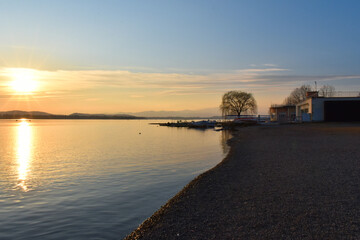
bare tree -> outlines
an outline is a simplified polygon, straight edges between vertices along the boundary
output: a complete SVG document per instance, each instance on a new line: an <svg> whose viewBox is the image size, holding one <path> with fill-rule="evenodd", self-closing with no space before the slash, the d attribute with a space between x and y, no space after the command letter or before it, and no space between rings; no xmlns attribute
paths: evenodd
<svg viewBox="0 0 360 240"><path fill-rule="evenodd" d="M319 93L320 95L324 97L333 97L335 94L335 87L330 85L324 85L320 88Z"/></svg>
<svg viewBox="0 0 360 240"><path fill-rule="evenodd" d="M311 86L309 85L303 85L299 88L297 88L292 91L289 96L285 99L284 104L291 105L295 105L305 100L306 98L306 93L312 90Z"/></svg>
<svg viewBox="0 0 360 240"><path fill-rule="evenodd" d="M241 91L230 91L226 93L225 93L222 98L222 102L220 106L220 110L222 111L223 116L233 114L240 116L241 113L256 113L257 109L257 105L255 100L252 94L250 93L245 92Z"/></svg>

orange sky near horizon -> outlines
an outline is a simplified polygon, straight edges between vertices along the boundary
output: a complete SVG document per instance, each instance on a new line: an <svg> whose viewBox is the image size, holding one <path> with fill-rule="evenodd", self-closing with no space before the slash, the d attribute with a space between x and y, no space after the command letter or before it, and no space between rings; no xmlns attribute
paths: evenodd
<svg viewBox="0 0 360 240"><path fill-rule="evenodd" d="M360 35L358 1L347 3L339 2L328 4L323 1L309 2L301 1L169 1L78 1L2 1L0 12L1 37L0 42L0 111L15 110L32 110L60 114L70 114L74 112L97 113L112 113L150 111L166 111L212 109L211 116L217 111L224 93L231 90L238 90L253 93L258 105L258 114L267 114L270 104L281 104L293 89L304 84L313 86L332 85L339 91L360 91L359 48L358 40Z"/></svg>
<svg viewBox="0 0 360 240"><path fill-rule="evenodd" d="M283 96L271 96L269 89L269 84L257 82L261 73L280 72L285 70L276 68L248 69L218 74L202 75L170 73L151 73L116 70L83 70L77 71L61 70L53 71L18 68L2 68L0 71L2 104L1 109L5 111L10 110L20 110L43 111L58 114L67 114L75 112L103 113L135 112L152 110L157 111L164 110L168 111L189 110L194 110L208 108L217 108L220 103L222 94L227 91L236 89L253 93L258 103L260 113L265 114L270 104L280 101L287 93L286 88L278 86L278 91L283 92ZM241 85L238 88L231 85ZM276 90L276 85L270 87Z"/></svg>
<svg viewBox="0 0 360 240"><path fill-rule="evenodd" d="M232 90L239 90L253 93L258 105L258 114L267 114L271 104L282 103L286 96L295 88L304 83L304 78L300 77L286 81L282 80L290 70L272 66L262 66L246 69L208 74L159 73L153 72L135 72L124 70L43 70L20 68L0 68L1 93L1 111L15 110L42 111L57 114L70 114L74 112L93 113L111 113L153 111L173 111L186 110L213 109L210 115L217 109L220 104L222 95L226 92ZM328 76L318 80L318 84L339 80L338 76ZM347 78L354 78L358 76L350 76Z"/></svg>

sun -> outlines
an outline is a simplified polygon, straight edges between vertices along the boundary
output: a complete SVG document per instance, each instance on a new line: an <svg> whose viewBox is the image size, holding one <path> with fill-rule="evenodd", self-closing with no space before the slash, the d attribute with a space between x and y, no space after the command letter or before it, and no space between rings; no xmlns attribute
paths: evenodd
<svg viewBox="0 0 360 240"><path fill-rule="evenodd" d="M36 91L37 87L37 83L35 74L33 70L29 69L12 69L11 74L12 82L11 80L10 85L15 92L25 94L30 94L35 91Z"/></svg>

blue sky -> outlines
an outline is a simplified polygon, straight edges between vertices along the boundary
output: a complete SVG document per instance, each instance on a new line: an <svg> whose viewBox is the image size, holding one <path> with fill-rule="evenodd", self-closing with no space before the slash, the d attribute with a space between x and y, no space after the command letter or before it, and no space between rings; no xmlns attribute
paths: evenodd
<svg viewBox="0 0 360 240"><path fill-rule="evenodd" d="M333 84L339 90L360 90L360 45L360 2L356 1L178 1L80 1L8 1L0 0L0 68L29 68L45 71L77 71L109 71L127 71L132 74L160 74L165 78L172 79L165 74L178 74L177 80L169 80L169 89L154 88L153 95L145 83L143 87L139 84L131 89L119 88L119 92L130 92L134 96L151 98L154 110L188 109L192 107L190 99L202 103L195 108L216 107L223 91L236 89L253 92L259 99L260 108L264 111L270 103L281 101L293 88L302 84L312 84L314 78L321 84ZM178 87L182 78L186 81L195 76L203 80L186 88L198 89L206 77L219 82L229 76L250 69L271 69L258 74L255 79L266 80L266 87L261 88L227 81L222 84L208 86L189 97L182 89L181 96L176 98L171 93L156 101L155 93L170 91ZM58 111L101 111L101 104L109 104L121 111L128 111L117 102L105 98L106 92L114 91L110 85L103 84L103 90L96 94L83 80L84 89L75 88L72 95L81 94L91 99L104 98L93 110L80 105L75 109L64 107ZM131 106L138 110L151 110L151 105L143 108ZM243 80L248 77L243 74L237 76ZM161 106L162 101L169 101L168 105ZM177 82L171 88L171 81ZM45 95L45 89L38 95ZM66 88L67 93L71 92L71 88ZM138 99L137 106L143 104Z"/></svg>

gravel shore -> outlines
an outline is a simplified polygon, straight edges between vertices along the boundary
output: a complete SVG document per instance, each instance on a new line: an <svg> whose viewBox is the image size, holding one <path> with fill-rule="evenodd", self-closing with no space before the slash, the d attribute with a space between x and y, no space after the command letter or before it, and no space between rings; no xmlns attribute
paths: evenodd
<svg viewBox="0 0 360 240"><path fill-rule="evenodd" d="M172 199L125 239L294 239L360 239L360 124L305 124L297 125L262 126L242 128L234 133L234 138L230 141L231 149L229 154L220 164L196 178Z"/></svg>

